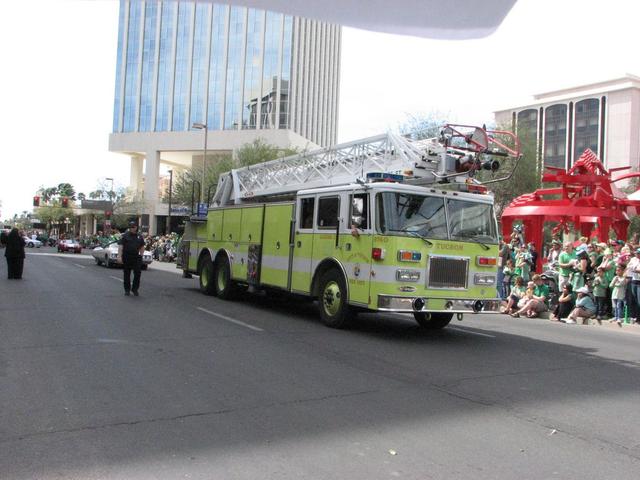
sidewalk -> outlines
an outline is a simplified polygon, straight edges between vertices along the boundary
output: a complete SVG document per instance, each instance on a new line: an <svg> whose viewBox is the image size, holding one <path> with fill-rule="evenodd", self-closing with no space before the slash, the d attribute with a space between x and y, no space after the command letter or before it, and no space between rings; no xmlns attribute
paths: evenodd
<svg viewBox="0 0 640 480"><path fill-rule="evenodd" d="M595 327L619 331L623 331L640 335L640 325L636 323L623 323L620 325L616 323L611 323L608 319L600 321L603 323L599 324L596 319L590 319L588 325L584 325L580 322L573 324L565 324L570 327ZM563 324L563 322L555 321L550 321L550 312L547 311L540 314L538 318L544 321L547 321L552 323Z"/></svg>

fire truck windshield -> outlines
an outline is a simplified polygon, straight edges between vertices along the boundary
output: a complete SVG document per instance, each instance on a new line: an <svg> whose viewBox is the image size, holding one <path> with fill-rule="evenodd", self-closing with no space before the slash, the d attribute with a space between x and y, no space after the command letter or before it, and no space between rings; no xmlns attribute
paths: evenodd
<svg viewBox="0 0 640 480"><path fill-rule="evenodd" d="M461 240L468 239L479 242L492 243L497 243L497 228L492 205L488 204L456 199L446 199L442 197L394 192L384 192L377 195L376 208L377 228L380 233L390 233L411 236L419 236L430 239L444 239Z"/></svg>

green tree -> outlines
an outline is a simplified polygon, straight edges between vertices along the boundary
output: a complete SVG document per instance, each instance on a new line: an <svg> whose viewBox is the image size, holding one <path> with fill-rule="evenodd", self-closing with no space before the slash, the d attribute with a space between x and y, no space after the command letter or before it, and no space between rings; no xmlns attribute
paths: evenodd
<svg viewBox="0 0 640 480"><path fill-rule="evenodd" d="M76 200L76 193L74 187L69 183L60 183L57 187L58 196L61 197L67 197L71 200Z"/></svg>
<svg viewBox="0 0 640 480"><path fill-rule="evenodd" d="M506 176L513 171L512 175L509 179L487 185L494 196L497 216L516 198L521 195L532 192L541 187L541 173L537 153L537 146L535 132L523 132L518 135L520 143L522 157L516 166L516 159L511 158L499 159L500 169L494 173L483 171L478 174L478 180L485 181ZM501 130L510 130L510 128L497 128Z"/></svg>
<svg viewBox="0 0 640 480"><path fill-rule="evenodd" d="M34 214L41 222L46 224L49 231L56 226L61 227L59 226L65 225L65 219L73 220L75 216L72 209L62 207L57 201L55 203L38 207L34 210Z"/></svg>
<svg viewBox="0 0 640 480"><path fill-rule="evenodd" d="M203 188L205 197L210 186L212 195L218 182L220 175L233 169L257 164L298 153L297 149L289 148L282 149L267 143L261 139L257 139L252 142L244 145L235 152L235 158L229 154L207 155L207 160L204 166L204 184ZM203 166L200 164L176 173L174 176L172 192L172 204L191 205L194 181L202 182L203 172ZM163 202L168 202L168 193L163 198ZM197 198L198 192L196 187L195 195Z"/></svg>

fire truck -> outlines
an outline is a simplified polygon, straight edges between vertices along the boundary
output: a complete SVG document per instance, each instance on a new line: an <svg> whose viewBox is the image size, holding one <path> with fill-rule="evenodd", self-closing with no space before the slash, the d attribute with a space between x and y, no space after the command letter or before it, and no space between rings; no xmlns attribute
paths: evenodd
<svg viewBox="0 0 640 480"><path fill-rule="evenodd" d="M233 170L222 175L207 209L191 216L178 252L178 266L185 276L198 275L201 293L225 299L238 299L257 290L288 292L317 300L322 321L329 327L344 328L357 311L412 313L420 327L439 330L449 324L455 313L460 321L465 313L491 313L499 309L496 287L499 234L492 197L485 184L509 179L521 156L518 139L511 132L487 130L483 127L447 124L434 138L389 133ZM496 177L502 159L516 159L510 175ZM490 179L482 182L477 179L483 170Z"/></svg>

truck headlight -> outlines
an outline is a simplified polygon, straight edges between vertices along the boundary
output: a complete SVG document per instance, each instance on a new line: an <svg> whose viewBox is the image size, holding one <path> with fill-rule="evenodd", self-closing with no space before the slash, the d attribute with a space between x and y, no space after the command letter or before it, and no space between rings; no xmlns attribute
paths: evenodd
<svg viewBox="0 0 640 480"><path fill-rule="evenodd" d="M396 277L397 281L410 282L415 282L419 281L420 277L420 272L416 270L402 269L398 269L396 272Z"/></svg>
<svg viewBox="0 0 640 480"><path fill-rule="evenodd" d="M481 274L479 273L474 275L474 284L479 285L495 285L496 281L496 279L495 275L493 275Z"/></svg>

